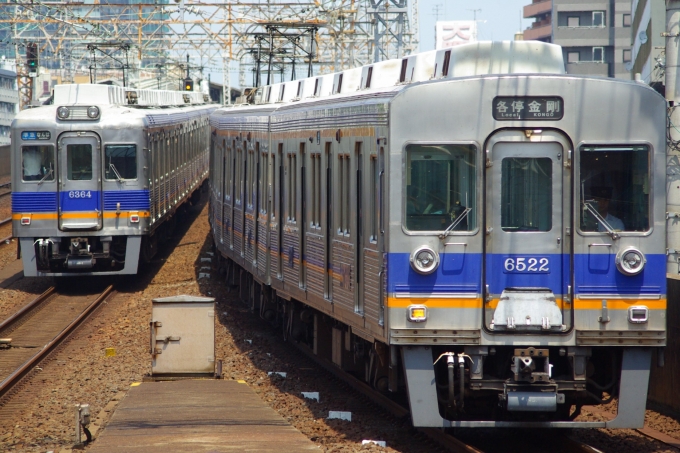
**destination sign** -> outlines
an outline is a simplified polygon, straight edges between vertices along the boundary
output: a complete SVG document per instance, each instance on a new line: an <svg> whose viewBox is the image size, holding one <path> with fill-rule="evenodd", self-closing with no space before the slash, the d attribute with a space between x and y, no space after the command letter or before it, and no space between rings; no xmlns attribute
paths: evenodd
<svg viewBox="0 0 680 453"><path fill-rule="evenodd" d="M535 97L531 96L517 97L501 97L494 97L492 110L494 119L501 121L504 120L560 120L563 116L563 99L559 97Z"/></svg>
<svg viewBox="0 0 680 453"><path fill-rule="evenodd" d="M21 135L21 139L25 141L34 140L51 140L51 133L48 131L22 131Z"/></svg>

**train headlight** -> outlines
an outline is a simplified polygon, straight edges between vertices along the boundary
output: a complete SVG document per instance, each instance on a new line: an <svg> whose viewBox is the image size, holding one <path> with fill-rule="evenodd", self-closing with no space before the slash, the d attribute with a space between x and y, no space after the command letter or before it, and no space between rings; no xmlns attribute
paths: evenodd
<svg viewBox="0 0 680 453"><path fill-rule="evenodd" d="M427 275L433 273L437 268L439 264L439 254L427 246L423 246L413 251L410 257L410 263L413 269L420 274Z"/></svg>
<svg viewBox="0 0 680 453"><path fill-rule="evenodd" d="M95 119L99 117L100 111L98 107L96 106L92 106L87 108L87 116L92 119Z"/></svg>
<svg viewBox="0 0 680 453"><path fill-rule="evenodd" d="M408 320L412 322L422 322L426 321L427 317L427 310L426 306L422 305L412 305L408 307Z"/></svg>
<svg viewBox="0 0 680 453"><path fill-rule="evenodd" d="M643 253L637 249L632 247L629 247L617 253L615 261L618 269L623 275L633 276L639 274L644 268L646 263L646 259Z"/></svg>
<svg viewBox="0 0 680 453"><path fill-rule="evenodd" d="M69 117L70 115L70 111L68 107L62 106L57 109L57 115L59 119L65 119Z"/></svg>

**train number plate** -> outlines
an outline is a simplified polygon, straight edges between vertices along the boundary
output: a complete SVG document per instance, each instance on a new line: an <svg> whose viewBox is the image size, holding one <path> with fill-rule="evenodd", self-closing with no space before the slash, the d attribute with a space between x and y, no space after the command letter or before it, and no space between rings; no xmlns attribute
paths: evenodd
<svg viewBox="0 0 680 453"><path fill-rule="evenodd" d="M92 196L91 191L69 191L67 196L71 199L86 198L92 198Z"/></svg>
<svg viewBox="0 0 680 453"><path fill-rule="evenodd" d="M504 260L503 266L504 268L504 273L550 273L550 260L546 257L509 257Z"/></svg>

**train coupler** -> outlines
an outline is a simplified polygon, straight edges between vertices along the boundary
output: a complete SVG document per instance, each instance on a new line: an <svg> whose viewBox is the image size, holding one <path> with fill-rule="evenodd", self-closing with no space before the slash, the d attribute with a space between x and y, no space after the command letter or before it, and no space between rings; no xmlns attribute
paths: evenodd
<svg viewBox="0 0 680 453"><path fill-rule="evenodd" d="M499 398L509 412L557 412L557 404L564 404L566 400L565 394L557 392L557 385L552 385L536 387L530 386L518 386L505 384L504 393L499 394Z"/></svg>

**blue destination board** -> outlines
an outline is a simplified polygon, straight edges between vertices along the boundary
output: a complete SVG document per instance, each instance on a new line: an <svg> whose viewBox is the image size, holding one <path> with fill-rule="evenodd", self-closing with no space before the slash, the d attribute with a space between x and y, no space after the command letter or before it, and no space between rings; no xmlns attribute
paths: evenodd
<svg viewBox="0 0 680 453"><path fill-rule="evenodd" d="M52 134L48 131L22 131L21 135L21 139L25 141L34 140L50 140Z"/></svg>

